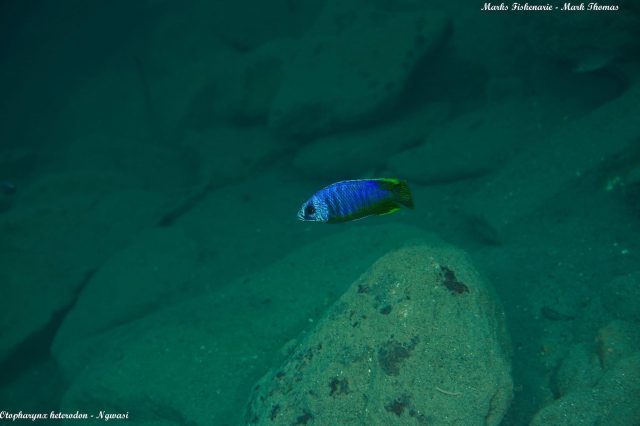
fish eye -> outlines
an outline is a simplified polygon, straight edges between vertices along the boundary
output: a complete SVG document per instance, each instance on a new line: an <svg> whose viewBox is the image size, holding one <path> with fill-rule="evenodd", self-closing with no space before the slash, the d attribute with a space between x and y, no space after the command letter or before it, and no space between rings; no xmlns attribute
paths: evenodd
<svg viewBox="0 0 640 426"><path fill-rule="evenodd" d="M310 203L305 206L304 213L305 217L310 217L314 215L316 211L315 207Z"/></svg>

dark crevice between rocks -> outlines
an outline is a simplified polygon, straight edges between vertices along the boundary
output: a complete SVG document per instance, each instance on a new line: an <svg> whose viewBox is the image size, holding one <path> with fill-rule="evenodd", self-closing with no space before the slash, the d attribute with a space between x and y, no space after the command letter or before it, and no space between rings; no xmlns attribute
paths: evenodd
<svg viewBox="0 0 640 426"><path fill-rule="evenodd" d="M484 93L484 84L479 84L468 63L462 65L452 59L450 41L453 34L453 25L449 22L437 40L433 42L433 47L424 53L412 66L408 76L402 84L400 93L384 102L373 111L348 121L336 123L328 128L312 132L296 132L279 136L298 145L304 145L319 138L342 134L357 133L361 131L369 131L374 128L387 125L401 120L411 113L418 110L430 102L451 101L453 95L459 91L461 87L463 91L472 87L479 93ZM458 67L462 68L465 72L452 73ZM311 124L316 120L312 117L308 119ZM481 77L487 81L486 73Z"/></svg>
<svg viewBox="0 0 640 426"><path fill-rule="evenodd" d="M543 99L547 98L552 102L566 103L565 109L570 107L572 118L578 118L619 97L627 91L632 85L628 76L619 68L614 63L595 70L586 72L577 72L571 69L574 64L568 63L563 59L557 59L542 57L533 57L522 58L521 69L521 74L527 83L527 93Z"/></svg>
<svg viewBox="0 0 640 426"><path fill-rule="evenodd" d="M341 134L356 133L397 122L433 103L446 105L451 108L447 115L456 116L473 109L484 102L487 82L489 81L489 75L486 69L480 65L474 64L459 58L450 43L454 30L453 26L450 22L431 49L423 54L413 65L398 96L389 100L364 117L359 117L351 122L338 123L330 129L311 134L295 135L287 135L286 138L303 145L318 138ZM408 144L406 148L419 145L422 141L421 139Z"/></svg>
<svg viewBox="0 0 640 426"><path fill-rule="evenodd" d="M425 105L433 102L451 104L451 116L457 116L473 109L484 102L487 82L489 81L489 74L483 66L466 61L458 56L451 41L454 31L453 25L450 24L435 48L423 56L415 65L406 81L403 92L398 99L395 114L402 116L412 111L420 109Z"/></svg>
<svg viewBox="0 0 640 426"><path fill-rule="evenodd" d="M190 211L206 197L206 195L215 187L211 182L197 189L191 194L183 199L176 207L164 214L157 224L160 227L168 227L175 223L178 219Z"/></svg>
<svg viewBox="0 0 640 426"><path fill-rule="evenodd" d="M12 383L34 367L47 361L51 358L50 348L59 328L67 314L73 309L82 291L94 275L97 269L90 269L85 275L76 289L72 298L71 302L56 312L52 314L51 318L47 324L39 330L33 333L21 343L17 345L5 361L0 364L0 371L2 371L0 378L0 387L4 387Z"/></svg>
<svg viewBox="0 0 640 426"><path fill-rule="evenodd" d="M475 242L483 246L498 246L502 245L502 238L499 232L486 218L481 215L469 214L464 217L467 230L467 235Z"/></svg>
<svg viewBox="0 0 640 426"><path fill-rule="evenodd" d="M245 181L260 175L264 171L270 168L289 165L294 156L295 150L293 147L284 147L281 149L273 152L264 158L248 170L243 178L233 180L229 181L217 182L213 179L209 182L197 187L188 195L178 202L176 206L164 214L157 223L156 226L161 227L169 227L176 223L179 219L188 213L207 197L210 192L220 188Z"/></svg>

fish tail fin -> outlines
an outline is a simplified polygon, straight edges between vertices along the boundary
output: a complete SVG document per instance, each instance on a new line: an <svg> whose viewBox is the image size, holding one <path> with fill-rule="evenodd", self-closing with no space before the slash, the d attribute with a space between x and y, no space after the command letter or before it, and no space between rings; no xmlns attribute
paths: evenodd
<svg viewBox="0 0 640 426"><path fill-rule="evenodd" d="M386 189L393 193L395 200L399 203L411 209L414 209L414 204L411 192L407 183L405 180L396 179L392 178L383 178L379 180L380 184Z"/></svg>

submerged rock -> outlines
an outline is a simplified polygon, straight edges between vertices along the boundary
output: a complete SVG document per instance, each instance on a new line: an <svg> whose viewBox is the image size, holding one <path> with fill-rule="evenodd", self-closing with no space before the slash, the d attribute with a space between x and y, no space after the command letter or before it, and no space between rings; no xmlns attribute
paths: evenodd
<svg viewBox="0 0 640 426"><path fill-rule="evenodd" d="M600 288L603 305L610 313L620 319L640 323L640 305L638 301L640 297L640 271L629 274L616 278Z"/></svg>
<svg viewBox="0 0 640 426"><path fill-rule="evenodd" d="M531 42L530 46L532 53L556 60L564 64L576 73L596 71L608 66L617 58L632 58L637 47L637 31L639 20L638 16L628 12L633 9L632 2L627 2L624 6L612 5L624 9L628 13L618 13L611 11L593 9L592 13L574 13L575 17L569 22L559 14L549 14L543 19L524 23L520 28L521 36L527 37ZM609 5L600 5L596 3L589 3L589 7L609 7ZM579 39L572 34L584 34Z"/></svg>
<svg viewBox="0 0 640 426"><path fill-rule="evenodd" d="M269 117L269 126L281 133L292 136L308 136L334 130L338 127L371 118L390 104L401 93L410 74L419 60L442 44L448 33L448 19L439 11L419 5L403 8L386 8L364 1L344 3L332 0L327 2L319 18L301 41L294 59L285 67L283 83L274 100Z"/></svg>
<svg viewBox="0 0 640 426"><path fill-rule="evenodd" d="M597 355L591 349L588 345L582 343L574 345L570 348L568 354L563 360L555 374L553 379L554 391L556 395L561 396L573 391L583 389L588 389L596 385L602 374L602 367Z"/></svg>
<svg viewBox="0 0 640 426"><path fill-rule="evenodd" d="M80 366L89 358L94 357L93 352L100 349L101 345L82 345L83 341L88 340L104 332L153 313L158 307L175 303L193 292L191 288L198 265L196 244L184 235L180 229L160 228L148 232L127 248L117 253L96 272L83 289L73 307L65 317L56 335L51 350L67 380L80 373Z"/></svg>
<svg viewBox="0 0 640 426"><path fill-rule="evenodd" d="M499 424L511 400L512 388L509 363L505 354L507 345L502 314L484 282L463 253L447 246L418 246L400 249L385 255L357 280L329 311L317 327L295 350L283 366L270 372L255 385L246 415L247 424L341 424L370 424L493 425Z"/></svg>
<svg viewBox="0 0 640 426"><path fill-rule="evenodd" d="M640 393L640 333L634 325L615 319L597 332L596 343L590 352L587 345L575 345L563 362L557 374L557 386L559 393L559 398L542 408L534 417L531 426L554 425L633 425L640 417L640 403L638 397Z"/></svg>
<svg viewBox="0 0 640 426"><path fill-rule="evenodd" d="M427 184L450 182L476 177L495 171L507 160L512 157L518 148L530 143L539 135L540 129L536 127L536 121L541 115L539 108L526 101L506 101L488 105L481 109L458 117L438 127L426 137L422 143L392 156L387 165L392 175L400 175L411 181ZM498 127L501 132L495 132Z"/></svg>
<svg viewBox="0 0 640 426"><path fill-rule="evenodd" d="M490 181L466 201L464 210L470 213L484 216L492 227L500 231L527 221L549 211L549 207L558 202L553 197L566 198L565 190L573 194L584 183L586 177L608 172L611 159L628 154L629 141L636 140L640 130L640 121L634 119L640 112L640 84L636 84L621 96L581 117L569 122L553 133L519 151L515 157L492 177ZM602 190L606 188L593 188L590 190Z"/></svg>
<svg viewBox="0 0 640 426"><path fill-rule="evenodd" d="M97 173L64 173L45 175L24 188L10 210L0 216L0 253L0 281L3 285L0 306L0 363L11 356L20 356L20 345L35 335L44 346L50 333L45 338L37 336L57 324L61 315L72 306L78 292L86 283L89 276L109 255L124 245L135 235L158 220L169 197L162 194L129 186L128 182L117 176Z"/></svg>
<svg viewBox="0 0 640 426"><path fill-rule="evenodd" d="M205 182L212 182L216 187L239 181L255 173L258 167L266 162L276 152L277 146L265 129L259 127L243 128L227 126L217 126L204 131L187 132L182 143L193 151L199 159L199 165L200 179Z"/></svg>
<svg viewBox="0 0 640 426"><path fill-rule="evenodd" d="M548 405L538 412L531 423L531 426L564 425L634 425L640 417L640 404L637 399L640 394L640 352L622 360L613 368L605 373L597 385L592 388L572 392Z"/></svg>
<svg viewBox="0 0 640 426"><path fill-rule="evenodd" d="M640 350L640 332L636 325L624 321L614 320L605 326L599 329L596 339L596 352L603 368L608 369L612 367L619 361Z"/></svg>
<svg viewBox="0 0 640 426"><path fill-rule="evenodd" d="M384 124L356 132L347 132L320 138L301 149L293 160L293 164L297 171L305 176L317 179L322 178L332 180L360 174L373 169L381 167L389 156L425 137L435 127L446 119L450 109L447 104L435 103L427 106L394 122ZM409 176L401 169L396 176Z"/></svg>
<svg viewBox="0 0 640 426"><path fill-rule="evenodd" d="M102 410L116 412L129 409L137 424L155 424L224 425L239 424L250 388L280 356L277 351L316 318L364 271L381 255L414 239L425 241L432 237L417 228L392 224L378 226L350 227L331 235L306 232L304 240L310 242L264 268L250 267L234 248L236 259L226 258L192 266L195 247L191 239L176 230L155 231L115 256L97 272L71 312L56 341L54 355L70 382L59 407L64 412ZM232 280L219 268L222 262L255 273ZM110 292L113 297L102 306L91 309ZM183 292L196 291L186 301ZM160 262L158 272L153 267L156 259ZM278 248L272 244L271 251L278 252ZM205 261L200 252L197 260Z"/></svg>

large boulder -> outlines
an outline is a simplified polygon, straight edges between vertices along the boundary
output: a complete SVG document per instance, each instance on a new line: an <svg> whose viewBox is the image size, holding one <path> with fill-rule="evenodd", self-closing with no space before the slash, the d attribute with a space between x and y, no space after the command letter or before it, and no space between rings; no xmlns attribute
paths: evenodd
<svg viewBox="0 0 640 426"><path fill-rule="evenodd" d="M307 177L318 179L336 180L356 176L381 167L391 155L423 138L447 118L450 109L447 104L439 103L433 103L398 120L363 130L341 133L319 138L312 143L301 148L292 162L298 172ZM402 170L397 170L397 176L413 177L408 175Z"/></svg>
<svg viewBox="0 0 640 426"><path fill-rule="evenodd" d="M448 33L449 20L435 8L417 4L393 7L390 3L386 7L367 1L346 2L330 0L313 26L301 41L294 59L285 67L283 83L273 102L269 117L270 127L285 135L306 136L333 130L338 127L371 118L389 106L403 90L406 82L417 62L440 46Z"/></svg>
<svg viewBox="0 0 640 426"><path fill-rule="evenodd" d="M524 37L531 40L530 47L531 53L550 58L565 66L575 73L587 73L597 71L610 66L614 61L622 59L633 58L637 49L638 30L640 21L638 14L631 13L635 7L635 2L626 2L619 6L620 12L595 9L595 13L574 13L575 17L570 21L563 19L562 14L548 14L542 19L531 21L523 21L519 29L519 37ZM603 7L597 3L589 3L598 7ZM582 34L582 37L575 37L574 34Z"/></svg>
<svg viewBox="0 0 640 426"><path fill-rule="evenodd" d="M512 394L510 367L507 358L503 316L486 284L463 253L453 248L440 245L405 247L385 255L360 277L334 305L323 319L295 350L284 364L268 374L255 385L246 415L246 423L259 425L278 424L371 424L498 425L509 406Z"/></svg>
<svg viewBox="0 0 640 426"><path fill-rule="evenodd" d="M591 184L598 179L599 190L605 190L611 173L610 164L614 159L633 154L633 145L640 131L640 121L635 119L640 113L640 84L635 84L622 95L585 115L569 122L550 135L522 150L485 185L465 202L465 210L471 214L483 216L492 227L499 230L530 220L533 215L548 211L550 206L557 202L553 197L567 197L562 192L569 189L574 191L587 181Z"/></svg>
<svg viewBox="0 0 640 426"><path fill-rule="evenodd" d="M192 242L176 230L167 230L140 238L138 243L115 256L99 270L70 314L56 341L54 354L71 385L63 396L60 409L64 412L102 410L114 412L130 409L130 418L141 424L159 424L173 422L197 425L234 425L239 423L251 386L275 363L281 361L280 349L320 316L347 287L380 256L413 239L423 241L431 238L414 227L394 225L376 225L343 227L341 232L321 238L308 231L305 235L308 243L262 270L235 280L222 280L219 270L219 261L209 262L201 255L196 259L202 263L189 267L194 260ZM228 259L229 267L243 268L244 258ZM111 305L96 306L110 293ZM189 297L179 293L190 291L197 293Z"/></svg>
<svg viewBox="0 0 640 426"><path fill-rule="evenodd" d="M411 181L428 184L451 182L483 175L496 170L520 148L536 140L541 135L541 130L537 124L543 117L543 112L530 101L508 100L487 105L483 108L460 116L434 129L419 145L411 147L391 157L388 161L387 166L393 174L402 176ZM496 128L500 128L500 132L496 132Z"/></svg>
<svg viewBox="0 0 640 426"><path fill-rule="evenodd" d="M589 345L583 343L572 346L565 357L562 361L554 377L555 391L557 395L565 395L572 391L590 388L597 384L602 375L602 367L601 362L596 353L592 351Z"/></svg>
<svg viewBox="0 0 640 426"><path fill-rule="evenodd" d="M158 306L174 303L193 293L194 289L192 284L198 266L197 259L197 248L194 242L186 237L180 229L160 228L148 232L127 248L117 253L96 272L83 289L71 311L66 315L53 342L52 351L68 379L79 373L78 364L64 360L77 360L73 355L78 353L78 344L83 341L110 329L143 317L156 310ZM91 358L92 346L87 346L82 359Z"/></svg>
<svg viewBox="0 0 640 426"><path fill-rule="evenodd" d="M245 128L226 126L216 126L206 130L186 132L183 142L183 146L187 147L198 157L200 179L204 182L210 182L216 187L242 180L255 173L258 167L266 165L271 157L276 151L277 147L273 139L265 129L260 127Z"/></svg>
<svg viewBox="0 0 640 426"><path fill-rule="evenodd" d="M27 339L44 330L72 305L80 289L86 284L87 278L111 253L122 247L139 232L155 224L163 214L169 199L166 195L133 187L125 180L115 175L83 172L44 175L30 185L21 188L12 209L0 216L0 252L0 278L3 293L0 303L0 361L4 361Z"/></svg>
<svg viewBox="0 0 640 426"><path fill-rule="evenodd" d="M546 406L538 412L532 421L530 426L538 426L555 425L559 426L584 425L613 425L618 426L635 425L640 417L640 405L639 401L640 391L640 352L621 360L614 368L605 373L597 385L591 388L578 390L570 393Z"/></svg>
<svg viewBox="0 0 640 426"><path fill-rule="evenodd" d="M590 352L586 345L576 345L564 360L557 374L558 398L541 408L531 421L531 426L556 425L560 426L581 425L635 425L640 417L640 333L635 325L619 320L615 320L598 330L596 341Z"/></svg>

